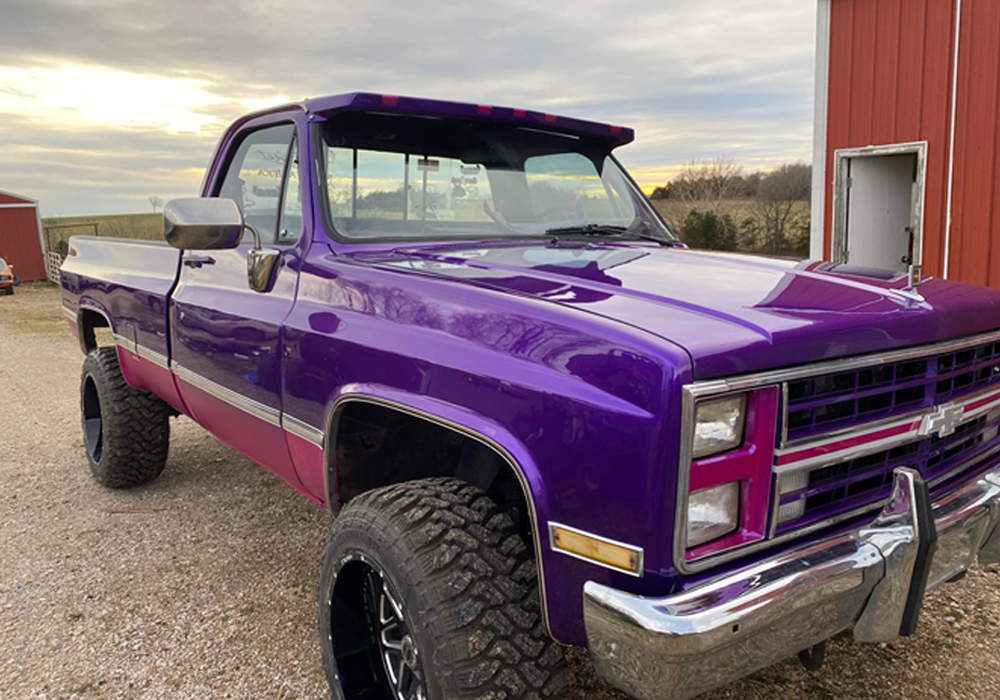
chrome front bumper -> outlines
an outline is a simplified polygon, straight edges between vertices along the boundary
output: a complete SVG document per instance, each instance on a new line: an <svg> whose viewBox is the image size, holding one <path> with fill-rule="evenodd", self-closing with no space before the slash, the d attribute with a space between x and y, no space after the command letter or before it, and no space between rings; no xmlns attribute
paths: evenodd
<svg viewBox="0 0 1000 700"><path fill-rule="evenodd" d="M924 592L964 571L978 560L983 563L1000 563L1000 471L1000 466L932 504L916 471L897 468L892 498L870 525L792 551L664 598L648 598L625 593L590 581L584 587L584 608L588 642L595 667L603 678L640 700L685 700L809 648L852 626L857 642L889 641L914 630Z"/></svg>

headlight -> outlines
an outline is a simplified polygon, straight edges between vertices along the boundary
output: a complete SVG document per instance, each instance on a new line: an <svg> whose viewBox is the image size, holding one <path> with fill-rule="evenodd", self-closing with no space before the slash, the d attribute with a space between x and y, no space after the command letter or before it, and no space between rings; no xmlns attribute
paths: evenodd
<svg viewBox="0 0 1000 700"><path fill-rule="evenodd" d="M691 548L719 538L736 530L739 520L739 508L740 502L739 481L725 484L697 491L690 494L688 502L687 548Z"/></svg>
<svg viewBox="0 0 1000 700"><path fill-rule="evenodd" d="M692 456L696 459L737 447L742 443L745 418L746 395L739 395L701 402L697 404Z"/></svg>

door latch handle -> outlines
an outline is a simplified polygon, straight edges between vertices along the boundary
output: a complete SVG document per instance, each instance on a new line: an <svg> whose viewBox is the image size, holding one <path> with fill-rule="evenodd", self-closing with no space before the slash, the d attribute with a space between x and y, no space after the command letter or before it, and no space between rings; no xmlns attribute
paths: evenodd
<svg viewBox="0 0 1000 700"><path fill-rule="evenodd" d="M209 256L188 256L183 259L183 265L193 268L200 268L204 265L215 265L215 259Z"/></svg>

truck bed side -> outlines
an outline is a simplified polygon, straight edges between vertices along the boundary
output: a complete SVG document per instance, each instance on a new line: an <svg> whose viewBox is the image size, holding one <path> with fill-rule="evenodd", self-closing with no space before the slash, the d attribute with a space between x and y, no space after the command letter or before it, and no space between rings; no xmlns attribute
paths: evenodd
<svg viewBox="0 0 1000 700"><path fill-rule="evenodd" d="M68 255L61 269L62 300L66 316L80 339L82 349L86 352L96 346L94 329L107 326L113 334L125 378L132 385L155 393L179 410L184 410L169 369L168 299L176 283L182 252L163 242L81 236L70 238Z"/></svg>

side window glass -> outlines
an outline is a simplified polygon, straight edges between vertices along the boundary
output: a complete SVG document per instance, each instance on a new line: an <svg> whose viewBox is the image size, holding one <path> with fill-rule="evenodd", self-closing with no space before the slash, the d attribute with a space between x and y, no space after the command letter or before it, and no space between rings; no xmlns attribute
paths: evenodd
<svg viewBox="0 0 1000 700"><path fill-rule="evenodd" d="M281 185L285 170L285 163L294 129L294 125L288 124L255 131L244 139L231 162L217 196L234 199L243 213L245 221L258 229L263 242L274 242ZM249 230L244 236L244 242L253 241Z"/></svg>
<svg viewBox="0 0 1000 700"><path fill-rule="evenodd" d="M297 140L293 140L289 156L289 160L282 198L282 205L277 234L276 243L282 245L292 245L298 241L302 233L302 195L299 177L299 163L297 149Z"/></svg>

